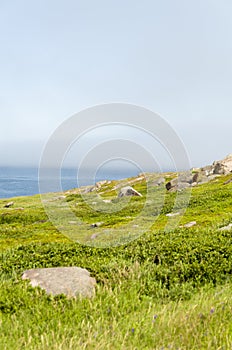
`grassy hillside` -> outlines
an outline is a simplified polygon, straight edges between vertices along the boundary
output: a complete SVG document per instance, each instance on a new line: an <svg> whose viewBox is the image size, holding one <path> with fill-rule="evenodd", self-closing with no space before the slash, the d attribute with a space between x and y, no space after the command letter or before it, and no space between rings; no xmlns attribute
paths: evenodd
<svg viewBox="0 0 232 350"><path fill-rule="evenodd" d="M177 195L157 188L152 191L146 218L151 223L148 230L137 239L122 245L103 249L91 246L105 241L107 235L101 234L91 241L91 236L97 231L91 227L91 223L102 222L102 231L114 228L116 233L138 217L146 200L146 183L144 179L131 179L134 188L142 193L144 197L132 197L128 203L124 201L120 211L106 212L107 203L99 204L103 206L102 210L95 211L86 202L92 203L99 200L93 193L86 194L85 200L77 189L67 192L64 201L69 204L73 214L85 224L85 245L74 242L62 234L53 226L44 210L39 196L14 198L14 207L4 208L7 200L0 200L1 275L0 280L0 349L63 349L232 349L232 296L231 292L232 254L232 230L221 231L220 228L232 222L232 183L223 185L231 176L222 176L208 183L192 188L191 198L186 211L180 222L173 230L165 230L168 219L166 214L171 212ZM31 268L42 267L71 266L75 265L88 269L97 281L96 295L92 300L68 299L62 295L54 297L47 296L43 290L30 287L29 283L21 280L22 271ZM97 192L104 198L120 204L116 196L115 186L119 183L112 182L103 185ZM196 225L188 229L182 226L191 221L196 221ZM143 231L143 219L135 226ZM179 194L179 204L185 196L184 191ZM54 201L58 194L52 194Z"/></svg>

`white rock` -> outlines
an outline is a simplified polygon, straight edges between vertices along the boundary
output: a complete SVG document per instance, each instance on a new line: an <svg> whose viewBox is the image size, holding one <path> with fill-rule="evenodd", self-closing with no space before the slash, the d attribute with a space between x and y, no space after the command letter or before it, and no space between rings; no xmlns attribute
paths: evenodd
<svg viewBox="0 0 232 350"><path fill-rule="evenodd" d="M168 217L173 217L181 214L178 212L175 213L169 213L165 215Z"/></svg>
<svg viewBox="0 0 232 350"><path fill-rule="evenodd" d="M196 225L197 224L196 221L192 221L188 223L183 226L183 227L188 228L189 228Z"/></svg>
<svg viewBox="0 0 232 350"><path fill-rule="evenodd" d="M230 224L228 225L223 227L218 230L222 231L227 231L232 229L232 224Z"/></svg>

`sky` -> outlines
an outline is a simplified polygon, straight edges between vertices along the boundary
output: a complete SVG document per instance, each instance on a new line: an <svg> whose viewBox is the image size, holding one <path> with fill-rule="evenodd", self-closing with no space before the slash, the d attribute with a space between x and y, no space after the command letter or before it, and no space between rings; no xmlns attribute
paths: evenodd
<svg viewBox="0 0 232 350"><path fill-rule="evenodd" d="M232 39L232 2L228 0L170 0L118 1L106 0L92 1L86 0L12 1L0 0L0 165L38 166L43 149L53 132L68 118L84 109L97 105L111 103L126 103L138 105L157 113L173 128L185 146L192 166L203 166L232 153ZM104 142L106 136L131 134L127 129L116 132L110 126L107 131L98 129L95 133L84 136L82 144L77 145L74 157L79 154L83 157L96 142ZM140 136L140 141L145 144L150 144L145 134ZM164 154L154 147L158 157L163 158ZM131 139L137 140L139 135L135 134ZM71 165L71 157L66 164Z"/></svg>

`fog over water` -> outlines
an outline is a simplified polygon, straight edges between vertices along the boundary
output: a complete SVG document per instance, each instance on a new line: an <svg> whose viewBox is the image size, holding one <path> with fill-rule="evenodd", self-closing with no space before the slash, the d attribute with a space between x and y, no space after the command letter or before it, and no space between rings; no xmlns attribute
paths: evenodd
<svg viewBox="0 0 232 350"><path fill-rule="evenodd" d="M217 2L212 0L188 2L184 0L152 1L138 2L132 0L115 2L103 0L99 3L92 1L85 2L71 0L67 3L53 0L34 2L27 0L23 2L0 2L0 36L1 40L0 71L0 166L31 166L38 167L42 152L50 136L59 125L72 115L88 107L105 103L119 102L133 104L147 108L161 115L177 133L185 146L192 165L197 166L208 164L232 152L231 132L232 128L232 47L231 43L232 23L231 19L232 2L228 1ZM127 129L116 132L112 128L87 135L80 145L67 156L66 162L68 166L76 166L79 160L91 145L110 137L123 135L139 141L148 148L152 149L162 168L171 166L169 156L149 139L146 135L139 135Z"/></svg>

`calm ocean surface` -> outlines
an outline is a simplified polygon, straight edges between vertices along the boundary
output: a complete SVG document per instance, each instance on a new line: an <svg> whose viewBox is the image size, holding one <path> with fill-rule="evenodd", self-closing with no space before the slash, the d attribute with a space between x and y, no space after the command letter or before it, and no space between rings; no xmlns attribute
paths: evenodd
<svg viewBox="0 0 232 350"><path fill-rule="evenodd" d="M8 198L18 196L24 196L37 194L39 193L38 174L38 169L36 168L5 167L0 167L0 198ZM61 181L63 190L67 190L69 189L92 184L92 182L90 182L84 178L77 181L77 169L62 169ZM127 177L136 176L139 172L122 170L122 171L116 173L114 172L108 172L100 174L96 179L95 182L106 179L108 180L127 178Z"/></svg>

